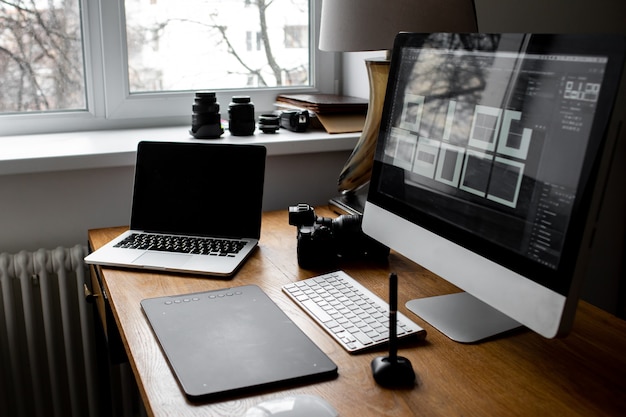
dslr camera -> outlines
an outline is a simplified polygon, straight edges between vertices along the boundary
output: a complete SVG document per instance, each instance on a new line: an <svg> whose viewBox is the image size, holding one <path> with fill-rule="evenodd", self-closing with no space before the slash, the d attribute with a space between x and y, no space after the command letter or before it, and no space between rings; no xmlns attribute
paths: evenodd
<svg viewBox="0 0 626 417"><path fill-rule="evenodd" d="M342 259L368 259L379 260L387 258L389 254L389 248L381 244L363 233L361 228L362 216L358 215L342 215L334 219L317 216L311 206L307 204L300 204L289 207L289 224L297 227L297 259L300 266L308 269L332 265Z"/></svg>

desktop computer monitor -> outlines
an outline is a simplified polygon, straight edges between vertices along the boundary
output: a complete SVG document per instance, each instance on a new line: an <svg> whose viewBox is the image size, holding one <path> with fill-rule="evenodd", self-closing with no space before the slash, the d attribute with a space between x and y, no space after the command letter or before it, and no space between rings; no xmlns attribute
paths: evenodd
<svg viewBox="0 0 626 417"><path fill-rule="evenodd" d="M585 256L592 242L594 222L602 195L607 166L615 142L626 135L618 129L624 114L623 70L625 43L623 36L522 34L421 34L400 33L395 41L382 119L362 225L365 233L466 291L448 296L427 297L409 301L406 307L456 341L473 342L522 325L548 338L568 334L578 302L578 290L585 271Z"/></svg>

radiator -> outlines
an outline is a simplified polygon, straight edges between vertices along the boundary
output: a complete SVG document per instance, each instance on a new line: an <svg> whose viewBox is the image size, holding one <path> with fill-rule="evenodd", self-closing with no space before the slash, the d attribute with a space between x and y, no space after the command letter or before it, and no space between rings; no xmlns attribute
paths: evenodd
<svg viewBox="0 0 626 417"><path fill-rule="evenodd" d="M93 324L93 309L86 302L84 288L89 283L88 270L83 261L87 248L81 245L70 248L43 249L33 252L23 251L17 254L0 253L0 416L38 416L77 417L98 415L96 364Z"/></svg>

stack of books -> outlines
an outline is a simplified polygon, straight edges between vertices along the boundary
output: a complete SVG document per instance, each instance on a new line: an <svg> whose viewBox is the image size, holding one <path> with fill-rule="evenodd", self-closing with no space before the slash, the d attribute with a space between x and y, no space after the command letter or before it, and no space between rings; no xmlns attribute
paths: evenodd
<svg viewBox="0 0 626 417"><path fill-rule="evenodd" d="M329 94L282 94L277 97L276 102L276 106L278 110L305 110L309 111L310 115L317 120L328 133L350 133L362 131L365 121L368 105L368 101L365 99L354 97Z"/></svg>

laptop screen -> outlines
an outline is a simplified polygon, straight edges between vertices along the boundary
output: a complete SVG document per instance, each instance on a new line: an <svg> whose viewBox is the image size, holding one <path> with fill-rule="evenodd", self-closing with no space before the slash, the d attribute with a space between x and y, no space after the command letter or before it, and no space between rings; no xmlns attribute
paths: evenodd
<svg viewBox="0 0 626 417"><path fill-rule="evenodd" d="M261 221L266 150L264 146L196 143L141 142L138 147L131 221L131 229L143 231L218 237L259 238Z"/></svg>

